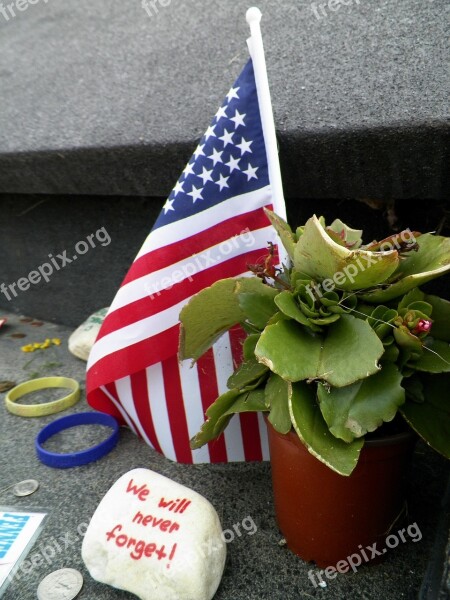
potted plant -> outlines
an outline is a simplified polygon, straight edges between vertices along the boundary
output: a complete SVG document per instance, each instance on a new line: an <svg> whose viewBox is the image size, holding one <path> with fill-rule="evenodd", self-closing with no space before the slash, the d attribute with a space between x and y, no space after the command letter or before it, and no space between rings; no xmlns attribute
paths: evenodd
<svg viewBox="0 0 450 600"><path fill-rule="evenodd" d="M324 566L331 565L363 547L381 541L392 529L404 507L403 478L415 440L414 432L433 448L450 459L450 411L447 397L450 380L450 301L422 292L419 286L450 271L450 238L406 230L380 242L362 243L362 231L352 229L337 219L327 227L324 219L314 216L295 231L274 213L266 211L289 256L289 264L277 269L271 247L263 264L250 266L253 276L220 280L194 296L181 312L180 358L197 360L226 331L239 324L244 330L243 359L228 381L228 389L206 411L207 420L190 444L195 449L221 435L234 413L263 410L267 418L277 521L289 547L303 558Z"/></svg>

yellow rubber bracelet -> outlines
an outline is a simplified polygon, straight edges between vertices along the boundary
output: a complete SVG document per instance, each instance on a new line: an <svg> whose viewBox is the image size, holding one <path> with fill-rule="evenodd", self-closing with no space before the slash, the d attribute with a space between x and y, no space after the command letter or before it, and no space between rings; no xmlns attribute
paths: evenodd
<svg viewBox="0 0 450 600"><path fill-rule="evenodd" d="M45 377L32 380L19 384L8 392L5 398L5 404L8 411L13 414L24 417L39 417L57 413L70 407L77 403L80 398L80 387L78 382L73 379L64 377ZM41 404L16 404L17 400L27 394L44 388L69 388L72 392L61 399Z"/></svg>

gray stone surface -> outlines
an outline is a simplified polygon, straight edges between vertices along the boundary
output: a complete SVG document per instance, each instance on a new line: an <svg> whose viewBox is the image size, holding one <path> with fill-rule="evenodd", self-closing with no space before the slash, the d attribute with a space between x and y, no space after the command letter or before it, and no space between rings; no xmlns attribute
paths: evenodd
<svg viewBox="0 0 450 600"><path fill-rule="evenodd" d="M77 531L79 525L89 520L102 496L119 476L135 467L151 468L201 493L211 501L220 515L224 529L240 523L247 516L251 516L259 529L255 535L237 536L228 546L228 561L223 579L214 600L308 600L312 598L328 600L411 600L417 596L436 532L440 502L448 472L448 465L425 446L419 445L414 456L409 507L409 520L417 523L423 536L420 542L402 544L387 553L384 564L360 568L356 574L342 575L328 583L327 588L314 588L308 578L308 571L315 565L305 563L279 545L280 534L275 523L269 464L202 465L194 466L174 464L151 450L126 430L122 429L119 445L113 452L99 461L79 468L63 470L49 468L39 462L34 453L34 438L43 426L56 416L30 419L13 416L6 411L0 393L0 489L9 484L31 477L40 480L41 488L32 496L20 499L7 492L0 496L0 505L31 508L46 507L50 512L50 519L28 557L40 551L40 547L59 541L63 547L52 560L15 579L5 593L4 600L34 600L39 583L47 574L61 567L78 568L86 579L79 600L131 600L131 595L105 586L92 580L83 565L80 554L81 538ZM70 355L66 349L69 330L63 326L45 324L40 328L23 322L9 313L9 326L0 330L0 380L23 381L32 376L56 374L74 377L84 384L84 364ZM98 441L95 436L82 429L74 435L59 437L60 450L79 448ZM59 336L63 341L61 347L34 354L24 354L19 349L24 343ZM70 412L89 410L83 398ZM21 340L10 336L22 332L27 336Z"/></svg>
<svg viewBox="0 0 450 600"><path fill-rule="evenodd" d="M48 0L40 0L7 21L0 15L0 191L29 193L167 195L248 55L245 42L249 30L244 17L249 0L158 0L149 17L138 0ZM446 0L404 0L400 2L359 0L335 2L316 18L310 0L259 0L267 58L286 194L292 197L443 197L448 189L448 175L445 170L448 99Z"/></svg>

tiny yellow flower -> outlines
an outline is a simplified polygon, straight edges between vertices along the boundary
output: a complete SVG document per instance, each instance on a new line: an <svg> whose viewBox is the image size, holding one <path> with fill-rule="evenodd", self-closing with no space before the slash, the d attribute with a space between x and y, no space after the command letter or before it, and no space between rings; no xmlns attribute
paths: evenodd
<svg viewBox="0 0 450 600"><path fill-rule="evenodd" d="M23 346L22 345L21 350L24 352L33 352L34 350L32 343L27 345Z"/></svg>
<svg viewBox="0 0 450 600"><path fill-rule="evenodd" d="M61 345L61 339L57 338L52 338L52 340L51 340L53 344L58 346Z"/></svg>

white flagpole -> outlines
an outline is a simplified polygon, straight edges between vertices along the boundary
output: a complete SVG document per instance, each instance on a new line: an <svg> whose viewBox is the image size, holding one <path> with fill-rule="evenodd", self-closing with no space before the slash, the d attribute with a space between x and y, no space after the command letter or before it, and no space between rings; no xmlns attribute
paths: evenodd
<svg viewBox="0 0 450 600"><path fill-rule="evenodd" d="M276 136L270 93L269 84L267 75L265 57L260 25L262 13L257 7L252 7L247 10L246 17L247 22L250 26L251 36L247 41L254 68L255 78L263 130L268 162L269 176L272 189L274 211L286 221L286 210L283 191ZM280 259L285 258L284 249L280 244Z"/></svg>

